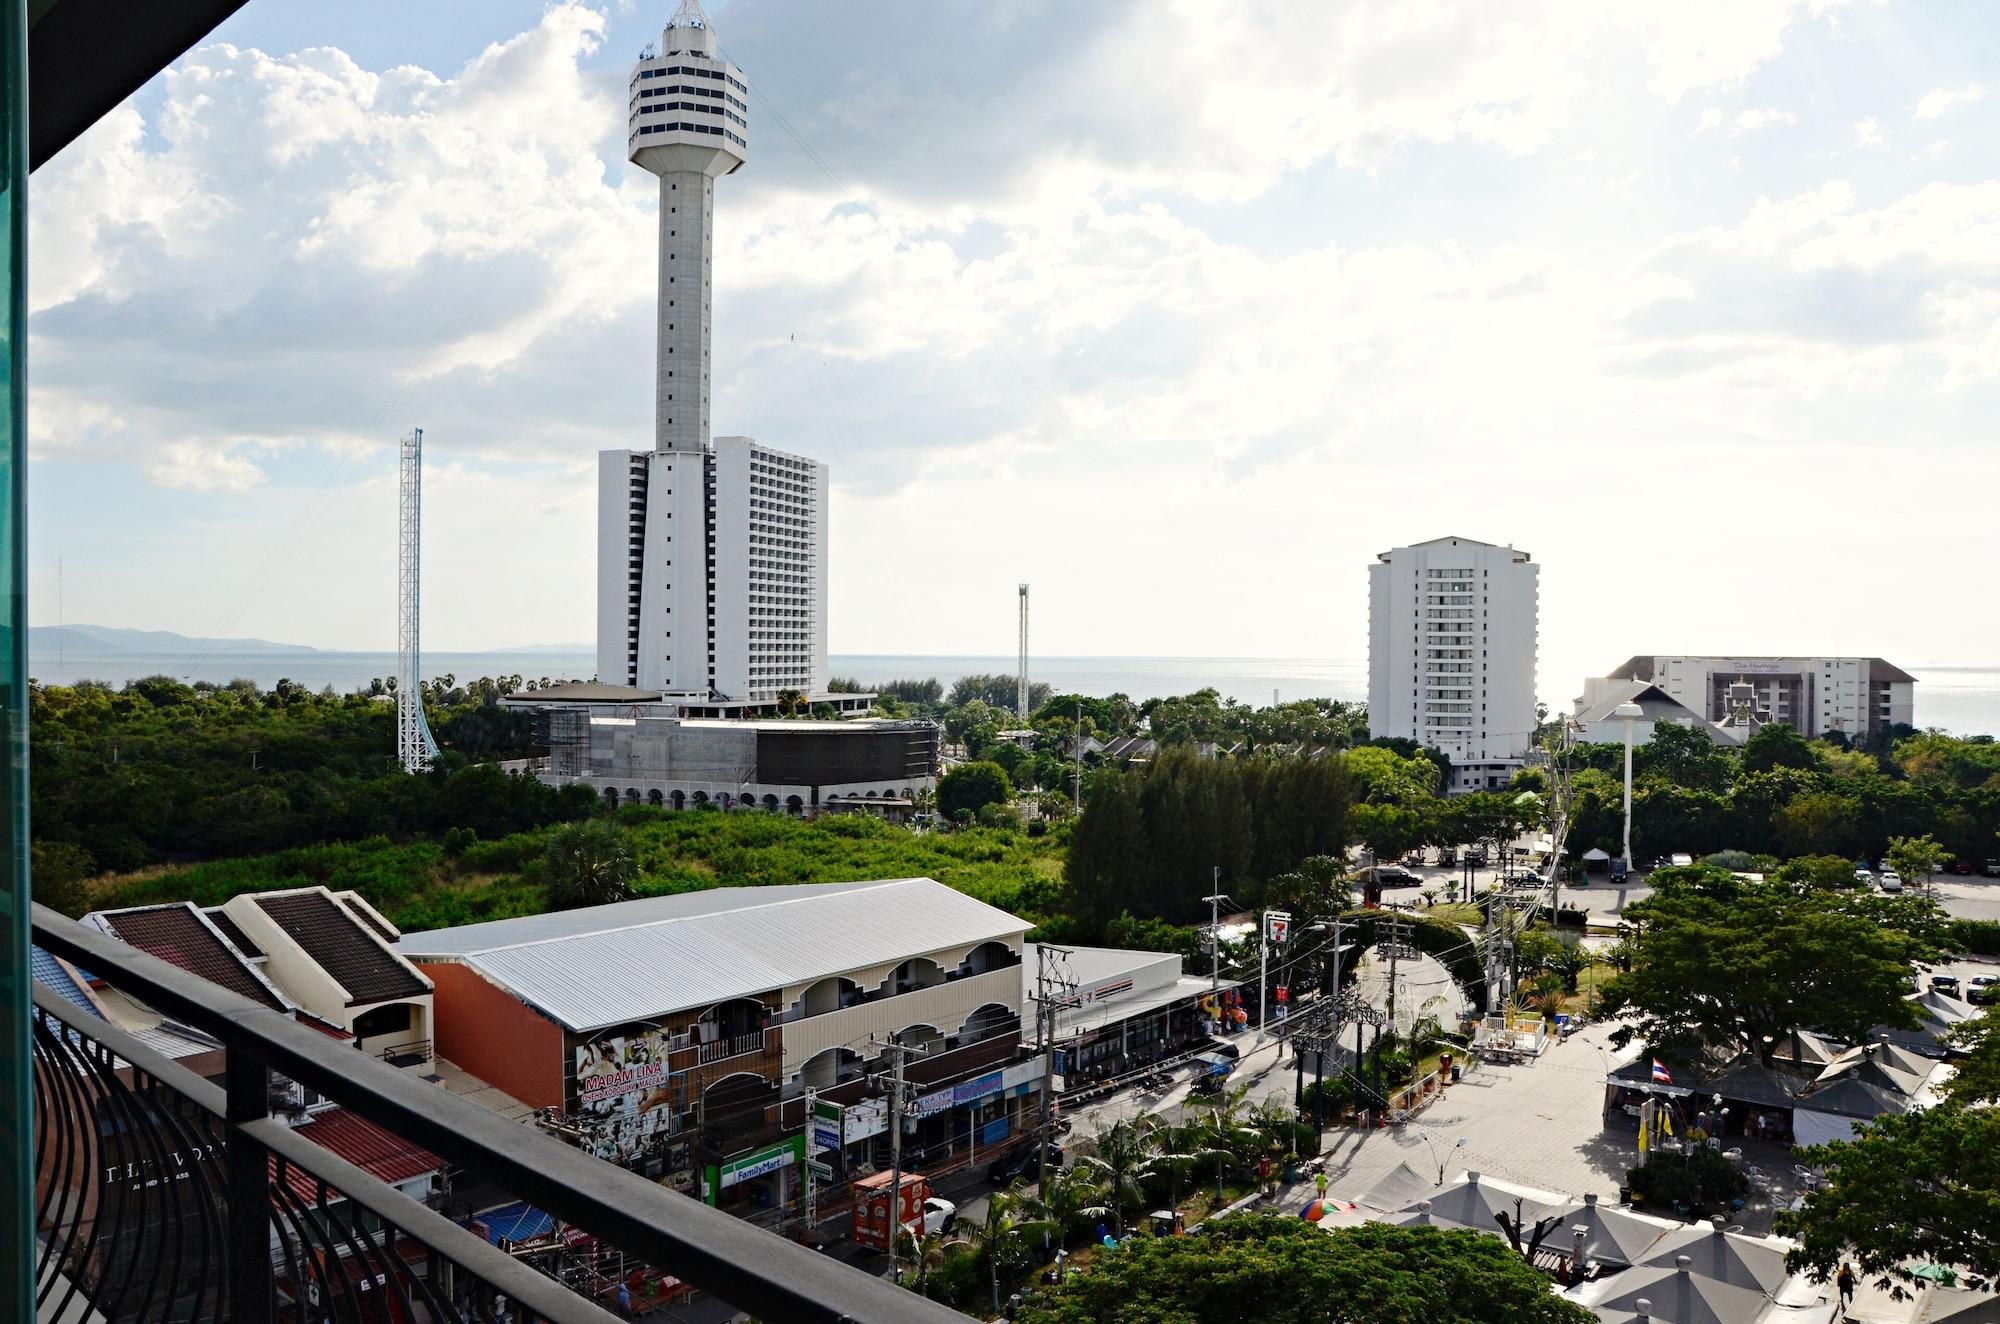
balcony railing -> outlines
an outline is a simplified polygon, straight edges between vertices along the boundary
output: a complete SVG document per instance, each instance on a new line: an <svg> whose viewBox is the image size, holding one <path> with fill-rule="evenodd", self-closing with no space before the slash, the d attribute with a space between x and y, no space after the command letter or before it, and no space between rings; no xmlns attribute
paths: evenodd
<svg viewBox="0 0 2000 1324"><path fill-rule="evenodd" d="M769 1031L759 1030L748 1034L719 1038L713 1041L697 1045L696 1059L699 1066L734 1057L763 1051Z"/></svg>
<svg viewBox="0 0 2000 1324"><path fill-rule="evenodd" d="M270 1113L273 1077L297 1081L414 1146L654 1268L762 1318L809 1321L861 1320L939 1324L960 1315L599 1160L316 1033L288 1018L37 906L34 941L162 1013L220 1040L227 1054L223 1085L208 1082L45 988L35 988L35 1090L42 1244L36 1279L42 1318L195 1319L268 1324L281 1320L604 1321L613 1283L593 1282L597 1300L573 1290L309 1139Z"/></svg>

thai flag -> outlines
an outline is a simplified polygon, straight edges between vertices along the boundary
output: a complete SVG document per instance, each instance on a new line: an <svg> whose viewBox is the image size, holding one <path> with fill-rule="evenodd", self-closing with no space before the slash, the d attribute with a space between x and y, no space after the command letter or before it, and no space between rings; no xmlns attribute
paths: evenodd
<svg viewBox="0 0 2000 1324"><path fill-rule="evenodd" d="M1651 1064L1651 1076L1653 1083L1672 1084L1672 1076L1666 1065L1655 1057Z"/></svg>

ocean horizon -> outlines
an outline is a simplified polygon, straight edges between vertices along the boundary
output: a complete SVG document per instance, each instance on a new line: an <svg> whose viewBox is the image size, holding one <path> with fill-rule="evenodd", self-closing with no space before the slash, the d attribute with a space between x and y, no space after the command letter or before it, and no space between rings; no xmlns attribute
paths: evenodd
<svg viewBox="0 0 2000 1324"><path fill-rule="evenodd" d="M1138 701L1212 687L1228 698L1255 705L1312 698L1365 702L1368 670L1364 659L1203 657L1033 656L1029 675L1060 693L1124 694ZM89 679L117 686L154 673L219 684L242 677L268 689L283 678L316 690L330 687L340 694L367 688L372 679L395 675L397 656L391 651L205 652L197 648L182 652L149 653L121 650L31 650L29 675L42 683L67 684ZM2000 733L2000 665L1936 665L1906 668L1919 680L1915 690L1915 724L1967 735ZM831 654L830 674L874 687L900 679L937 679L947 687L966 674L1011 674L1017 662L1012 656L864 654ZM538 651L428 652L420 668L426 678L518 675L531 680L589 679L596 671L593 653Z"/></svg>

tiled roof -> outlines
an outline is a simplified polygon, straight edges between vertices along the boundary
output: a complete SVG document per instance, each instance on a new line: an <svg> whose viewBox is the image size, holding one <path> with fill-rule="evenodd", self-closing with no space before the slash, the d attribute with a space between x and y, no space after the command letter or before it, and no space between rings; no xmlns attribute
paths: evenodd
<svg viewBox="0 0 2000 1324"><path fill-rule="evenodd" d="M298 1134L391 1186L436 1171L442 1163L435 1155L379 1127L347 1109L337 1107L315 1114L295 1129ZM287 1165L283 1173L288 1186L300 1199L310 1204L318 1198L316 1179L298 1169ZM278 1158L271 1157L273 1174L277 1175Z"/></svg>
<svg viewBox="0 0 2000 1324"><path fill-rule="evenodd" d="M348 911L360 922L387 942L393 944L400 936L400 932L380 919L374 910L353 891L349 890L334 894Z"/></svg>
<svg viewBox="0 0 2000 1324"><path fill-rule="evenodd" d="M284 1011L284 1003L189 902L96 913L95 919L114 936L134 947L269 1008Z"/></svg>
<svg viewBox="0 0 2000 1324"><path fill-rule="evenodd" d="M218 906L204 911L205 915L242 954L253 959L265 955L226 911Z"/></svg>
<svg viewBox="0 0 2000 1324"><path fill-rule="evenodd" d="M257 896L256 903L300 948L347 992L351 1005L429 994L430 985L396 958L347 908L322 889Z"/></svg>

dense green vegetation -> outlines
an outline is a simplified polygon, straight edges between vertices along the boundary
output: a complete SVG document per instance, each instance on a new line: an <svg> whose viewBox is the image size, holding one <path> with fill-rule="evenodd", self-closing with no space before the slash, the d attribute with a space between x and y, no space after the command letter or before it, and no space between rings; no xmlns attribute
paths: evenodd
<svg viewBox="0 0 2000 1324"><path fill-rule="evenodd" d="M1915 1026L1915 1014L1905 998L1913 962L1935 959L1950 937L1946 917L1933 901L1912 896L1891 897L1854 889L1823 890L1774 881L1754 882L1711 865L1659 870L1649 878L1655 893L1624 912L1631 931L1619 954L1627 969L1602 988L1605 1012L1630 1018L1615 1039L1642 1038L1653 1052L1693 1057L1701 1047L1759 1045L1765 1057L1795 1026L1826 1033L1845 1043L1863 1042L1876 1026Z"/></svg>
<svg viewBox="0 0 2000 1324"><path fill-rule="evenodd" d="M1828 740L1808 741L1786 724L1762 727L1739 751L1715 745L1699 732L1662 724L1651 742L1635 751L1633 849L1642 860L1679 851L1699 856L1729 848L1782 858L1813 854L1874 860L1886 855L1894 838L1933 838L1950 857L1978 862L2000 853L2000 747L1989 737L1962 739L1936 732L1912 733L1874 749L1855 749ZM1622 815L1622 746L1592 745L1577 750L1575 835L1579 849L1597 846L1617 853Z"/></svg>
<svg viewBox="0 0 2000 1324"><path fill-rule="evenodd" d="M680 812L627 805L614 816L637 866L631 893L646 896L728 886L928 876L1033 920L1052 915L1060 906L1061 834L1033 838L1021 831L976 829L920 835L861 816L836 816L807 821L780 816L710 810ZM564 830L553 826L489 840L454 839L451 847L425 839L398 842L382 837L170 869L110 882L90 899L96 908L187 898L207 906L242 892L323 884L336 890L354 888L408 932L549 909L550 848Z"/></svg>
<svg viewBox="0 0 2000 1324"><path fill-rule="evenodd" d="M593 799L583 788L556 790L469 760L526 754L528 717L497 704L506 682L480 681L464 688L441 682L427 692L431 723L448 750L431 775L408 778L395 766L394 707L379 697L317 693L284 682L265 693L242 681L225 687L187 686L166 677L148 677L115 691L101 685L35 686L30 690L32 822L38 842L71 844L88 854L90 870L124 871L168 861L236 856L323 842L442 833L459 826L487 839L589 814Z"/></svg>
<svg viewBox="0 0 2000 1324"><path fill-rule="evenodd" d="M1483 1232L1373 1223L1327 1231L1297 1218L1243 1213L1216 1221L1185 1237L1140 1237L1093 1257L1088 1268L1031 1300L1016 1318L1027 1324L1247 1324L1253 1321L1338 1321L1342 1324L1402 1324L1419 1320L1450 1324L1590 1324L1595 1314L1552 1293L1548 1280L1502 1239Z"/></svg>

